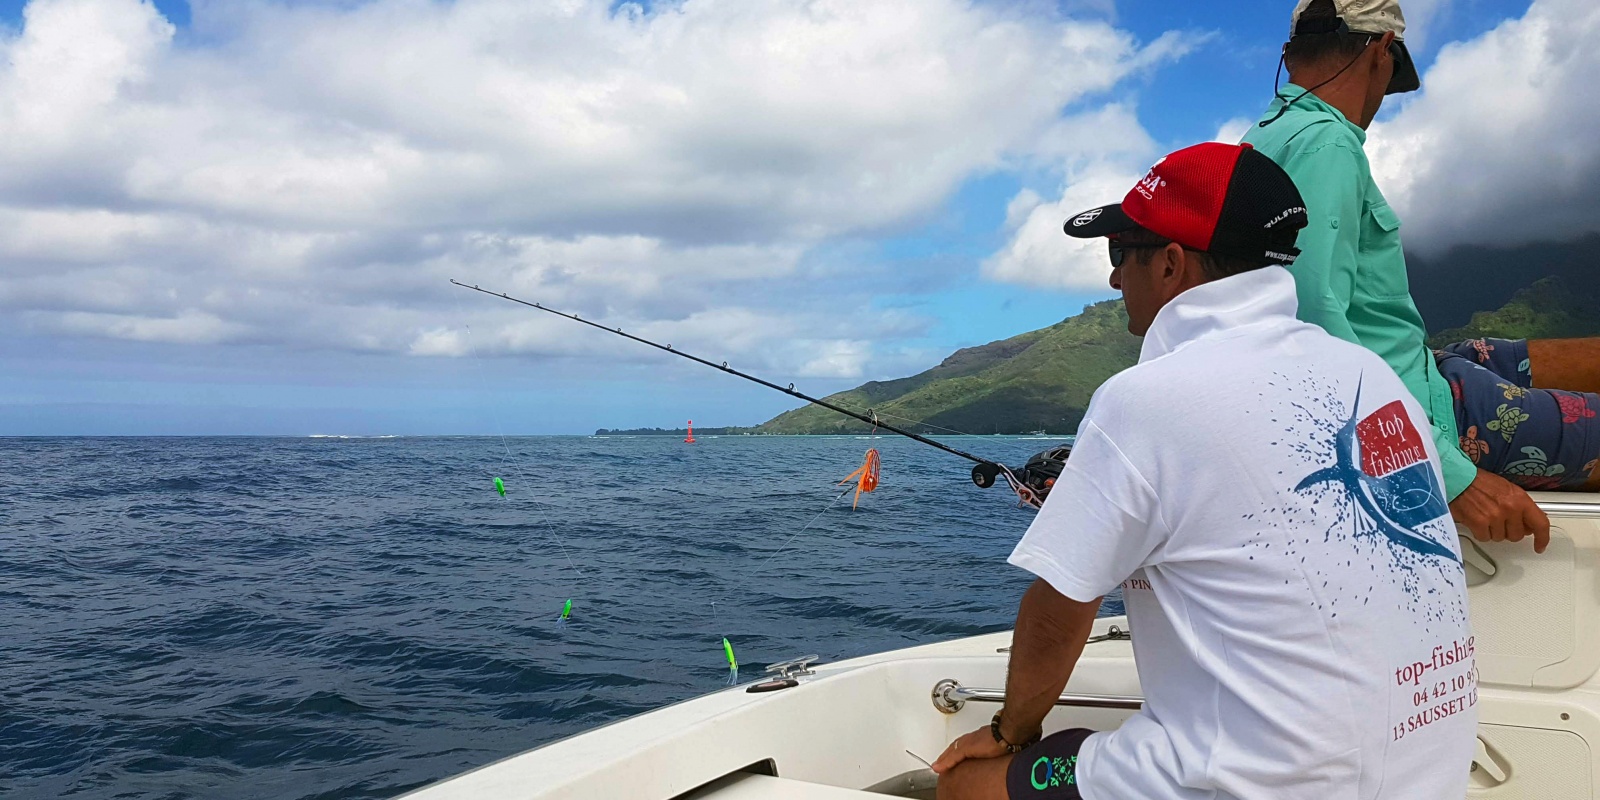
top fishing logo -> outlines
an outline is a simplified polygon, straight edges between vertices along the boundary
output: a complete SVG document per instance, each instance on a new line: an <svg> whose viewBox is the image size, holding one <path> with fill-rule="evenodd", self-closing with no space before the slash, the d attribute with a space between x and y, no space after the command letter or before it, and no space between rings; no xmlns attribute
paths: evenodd
<svg viewBox="0 0 1600 800"><path fill-rule="evenodd" d="M1357 420L1361 392L1358 386L1350 417L1336 431L1334 444L1335 464L1311 473L1295 487L1300 493L1326 483L1341 487L1367 530L1380 534L1392 544L1423 556L1432 556L1459 565L1457 554L1422 530L1423 526L1449 514L1444 491L1421 435L1400 400L1393 401L1364 418Z"/></svg>

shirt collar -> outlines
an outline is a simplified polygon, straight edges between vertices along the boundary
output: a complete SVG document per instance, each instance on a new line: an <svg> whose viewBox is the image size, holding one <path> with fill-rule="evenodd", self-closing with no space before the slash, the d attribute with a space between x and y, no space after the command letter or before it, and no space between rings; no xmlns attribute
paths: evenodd
<svg viewBox="0 0 1600 800"><path fill-rule="evenodd" d="M1188 342L1258 323L1294 319L1298 309L1295 280L1284 267L1270 266L1202 284L1180 294L1161 309L1144 337L1140 359L1141 363L1169 354Z"/></svg>
<svg viewBox="0 0 1600 800"><path fill-rule="evenodd" d="M1357 125L1351 122L1336 108L1328 104L1316 95L1293 83L1289 83L1279 91L1263 117L1263 121L1274 118L1285 104L1293 101L1292 111L1306 111L1330 115L1354 132L1360 142L1364 145L1366 140L1367 132Z"/></svg>

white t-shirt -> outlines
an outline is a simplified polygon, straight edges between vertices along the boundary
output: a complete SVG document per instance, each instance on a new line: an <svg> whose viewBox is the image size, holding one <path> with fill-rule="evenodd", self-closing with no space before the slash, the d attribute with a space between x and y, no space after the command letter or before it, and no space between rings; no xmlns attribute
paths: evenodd
<svg viewBox="0 0 1600 800"><path fill-rule="evenodd" d="M1273 267L1192 288L1162 309L1144 343L1140 364L1112 378L1095 394L1064 472L1010 560L1073 599L1087 602L1122 585L1146 706L1116 731L1091 736L1079 754L1080 791L1091 800L1337 800L1463 798L1475 744L1477 690L1464 571L1425 414L1380 357L1296 320L1295 284L1287 271Z"/></svg>

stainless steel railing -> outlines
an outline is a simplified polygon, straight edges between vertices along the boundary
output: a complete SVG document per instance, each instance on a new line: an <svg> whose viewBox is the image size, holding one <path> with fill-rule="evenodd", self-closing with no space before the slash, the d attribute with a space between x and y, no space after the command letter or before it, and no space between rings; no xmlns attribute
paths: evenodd
<svg viewBox="0 0 1600 800"><path fill-rule="evenodd" d="M953 714L961 710L967 702L1003 703L1005 699L1005 689L964 687L953 679L944 679L935 684L931 693L934 706L943 713ZM1064 693L1055 701L1058 706L1136 710L1142 708L1143 698L1139 696L1123 695L1103 695Z"/></svg>
<svg viewBox="0 0 1600 800"><path fill-rule="evenodd" d="M1552 516L1557 516L1587 518L1600 518L1600 504L1569 502L1548 501L1537 503L1546 513Z"/></svg>

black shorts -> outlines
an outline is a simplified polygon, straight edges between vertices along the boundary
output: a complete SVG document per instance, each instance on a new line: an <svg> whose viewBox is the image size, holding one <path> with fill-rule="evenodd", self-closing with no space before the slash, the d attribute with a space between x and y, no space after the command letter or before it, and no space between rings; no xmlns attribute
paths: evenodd
<svg viewBox="0 0 1600 800"><path fill-rule="evenodd" d="M1007 771L1006 786L1010 800L1083 800L1078 788L1077 760L1079 751L1086 739L1096 731L1081 728L1061 731L1053 734L1015 755Z"/></svg>

